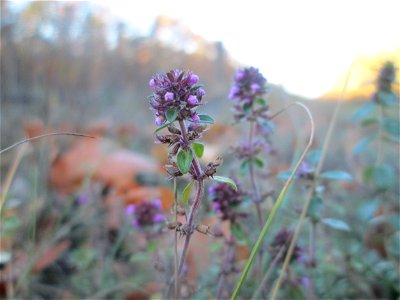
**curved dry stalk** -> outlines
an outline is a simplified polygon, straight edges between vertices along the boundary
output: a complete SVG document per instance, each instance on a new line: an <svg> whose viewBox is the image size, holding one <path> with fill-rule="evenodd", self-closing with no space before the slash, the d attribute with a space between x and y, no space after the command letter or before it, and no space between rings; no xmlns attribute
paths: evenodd
<svg viewBox="0 0 400 300"><path fill-rule="evenodd" d="M317 179L321 171L327 152L336 122L339 110L345 94L352 70L356 61L355 59L350 67L347 73L342 91L332 116L324 143L321 152L320 160L319 161L314 174L315 174L314 179L312 183L304 205L297 225L293 236L287 253L282 267L278 278L274 286L270 297L272 300L276 299L277 294L282 283L284 274L285 274L300 232L301 227L305 218L310 203L315 191L317 183Z"/></svg>
<svg viewBox="0 0 400 300"><path fill-rule="evenodd" d="M22 147L17 153L10 168L8 172L4 183L2 187L2 192L0 196L0 214L1 216L2 209L5 202L6 197L10 188L17 169L22 159L26 149L26 147Z"/></svg>
<svg viewBox="0 0 400 300"><path fill-rule="evenodd" d="M24 143L36 140L47 137L61 135L66 136L70 136L83 137L97 139L97 137L87 135L79 133L67 132L53 132L55 133L50 133L37 136L30 138L25 139L18 142L4 149L0 150L0 155Z"/></svg>
<svg viewBox="0 0 400 300"><path fill-rule="evenodd" d="M289 105L273 116L275 117L286 110L289 106L296 105L302 107L306 112L310 122L311 126L311 131L309 140L307 145L291 174L280 193L277 200L270 213L258 238L253 248L245 266L241 274L241 276L235 288L231 297L232 300L236 299L240 290L249 271L252 265L265 236L267 233L288 190L294 179L295 175L309 150L311 148L314 137L314 133L315 129L314 122L312 115L309 109L303 103L299 102L294 103Z"/></svg>

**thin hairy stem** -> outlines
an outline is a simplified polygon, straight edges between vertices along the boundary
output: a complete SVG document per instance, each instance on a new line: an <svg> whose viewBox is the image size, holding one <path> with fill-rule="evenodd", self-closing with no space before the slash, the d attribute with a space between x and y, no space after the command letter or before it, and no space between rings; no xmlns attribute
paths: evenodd
<svg viewBox="0 0 400 300"><path fill-rule="evenodd" d="M225 255L223 260L223 264L221 269L217 287L217 291L216 298L217 300L222 298L224 290L226 287L226 280L228 273L230 270L229 269L234 259L235 251L235 244L233 240L231 239L226 241L227 245L226 244Z"/></svg>
<svg viewBox="0 0 400 300"><path fill-rule="evenodd" d="M257 289L252 296L252 298L253 300L260 299L260 295L265 288L265 287L274 271L276 265L283 255L286 247L286 245L283 245L280 249L278 253L274 258L263 278L260 284Z"/></svg>
<svg viewBox="0 0 400 300"><path fill-rule="evenodd" d="M253 201L255 204L257 213L257 217L260 229L262 228L263 223L261 209L261 198L259 188L256 181L254 169L254 159L253 154L251 155L249 162L249 169L250 179L253 191ZM249 133L248 146L250 150L250 153L253 153L253 140L254 136L255 127L255 123L252 119L250 122L250 129Z"/></svg>
<svg viewBox="0 0 400 300"><path fill-rule="evenodd" d="M304 205L297 225L293 236L281 270L280 274L272 291L271 295L271 299L276 299L277 294L281 285L284 276L293 252L303 222L306 216L308 209L310 203L315 191L317 184L317 179L321 171L327 152L336 122L339 110L344 97L345 92L347 88L348 83L355 60L349 70L347 74L341 94L330 122L326 137L322 148L321 153L320 159L316 168L315 173L314 179L312 183Z"/></svg>
<svg viewBox="0 0 400 300"><path fill-rule="evenodd" d="M383 110L382 105L379 105L379 113L378 137L377 157L376 158L376 166L380 165L382 163L383 157L383 145L382 141L383 137L383 130L382 126L383 122Z"/></svg>
<svg viewBox="0 0 400 300"><path fill-rule="evenodd" d="M177 277L178 281L181 274L184 264L190 242L191 237L193 233L195 226L194 222L204 195L204 174L201 167L199 162L196 156L194 156L192 161L192 165L195 171L196 178L197 184L197 191L195 200L192 205L190 209L187 221L187 225L188 231L185 236L185 240L181 256L180 255ZM187 132L185 124L183 120L179 120L179 123L183 141L188 145ZM168 298L171 293L171 287L172 283L177 281L176 279L171 282L170 281L167 294Z"/></svg>
<svg viewBox="0 0 400 300"><path fill-rule="evenodd" d="M96 137L78 133L68 132L56 132L54 133L50 133L37 136L30 138L25 139L18 142L4 149L0 150L0 155L18 146L27 142L28 142L52 136L56 136L60 135L67 136L73 136L80 137L91 138L96 139Z"/></svg>
<svg viewBox="0 0 400 300"><path fill-rule="evenodd" d="M255 204L257 216L258 224L261 231L263 225L263 221L261 209L261 198L259 189L258 185L256 181L254 169L254 152L253 143L255 127L255 122L252 118L250 121L250 128L248 142L248 147L250 150L251 156L249 160L249 168L250 180L253 192L253 203ZM258 257L259 262L257 265L256 272L257 276L261 279L262 273L263 251L264 250L260 249ZM252 107L252 113L254 110Z"/></svg>
<svg viewBox="0 0 400 300"><path fill-rule="evenodd" d="M293 181L296 173L310 148L311 148L314 137L314 129L315 131L314 121L312 115L310 111L303 103L299 102L295 102L295 105L299 106L306 111L308 117L310 122L311 128L310 138L306 147L291 174L280 193L269 215L259 236L253 248L245 266L242 272L239 280L231 297L231 299L236 299L240 290L249 271L254 261L254 259L258 251L262 244L263 240L267 233L287 192Z"/></svg>
<svg viewBox="0 0 400 300"><path fill-rule="evenodd" d="M174 238L174 299L178 299L179 298L178 287L178 268L179 264L178 259L178 233L179 232L175 231ZM174 204L175 215L175 219L176 225L178 220L178 215L177 211L178 209L177 188L177 181L175 177L174 180L173 184L174 194L174 200L175 206Z"/></svg>
<svg viewBox="0 0 400 300"><path fill-rule="evenodd" d="M194 220L200 206L204 193L204 181L205 180L202 179L198 180L198 187L197 191L196 198L190 210L188 218L188 222L187 224L189 228L189 232L186 234L184 246L183 248L182 253L179 264L178 272L178 276L180 276L184 263L187 252L192 234L194 229Z"/></svg>
<svg viewBox="0 0 400 300"><path fill-rule="evenodd" d="M315 299L314 290L314 282L313 277L314 279L314 273L316 257L315 253L316 251L316 229L317 225L316 222L311 222L310 237L310 243L309 247L310 257L311 267L309 279L309 284L307 288L307 295L308 299L312 300Z"/></svg>

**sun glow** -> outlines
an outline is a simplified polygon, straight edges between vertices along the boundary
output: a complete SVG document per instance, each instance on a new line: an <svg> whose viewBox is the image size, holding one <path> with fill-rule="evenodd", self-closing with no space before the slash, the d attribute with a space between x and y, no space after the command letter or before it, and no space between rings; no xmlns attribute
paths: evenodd
<svg viewBox="0 0 400 300"><path fill-rule="evenodd" d="M155 0L146 2L97 0L93 1L107 7L115 14L131 24L138 32L147 33L158 15L163 15L180 20L194 32L209 40L222 41L225 47L234 59L245 65L252 65L258 67L272 83L282 85L288 92L307 97L314 98L326 93L335 87L338 77L346 71L356 57L400 49L400 27L397 23L400 9L400 1L395 0L373 1L368 0L340 1L287 1L216 1L206 0L196 4L175 0Z"/></svg>

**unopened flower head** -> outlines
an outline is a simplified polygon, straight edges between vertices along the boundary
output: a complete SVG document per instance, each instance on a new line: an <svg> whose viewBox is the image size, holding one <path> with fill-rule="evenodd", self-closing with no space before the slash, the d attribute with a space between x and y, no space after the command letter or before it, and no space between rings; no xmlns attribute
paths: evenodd
<svg viewBox="0 0 400 300"><path fill-rule="evenodd" d="M250 105L256 98L261 96L267 92L266 85L267 81L261 73L257 69L253 67L239 69L236 73L234 79L234 84L231 89L229 96L230 99L236 99L240 102L244 102Z"/></svg>
<svg viewBox="0 0 400 300"><path fill-rule="evenodd" d="M154 90L153 94L149 97L150 107L155 112L155 122L157 126L163 125L167 120L166 112L169 110L177 112L177 120L188 120L196 123L199 122L199 118L195 110L200 105L205 92L198 83L199 77L191 72L190 71L186 72L179 70L172 70L165 74L158 74L152 77L148 85Z"/></svg>
<svg viewBox="0 0 400 300"><path fill-rule="evenodd" d="M162 222L166 219L161 210L161 202L158 198L156 200L144 202L136 205L132 204L126 207L125 212L128 217L132 219L132 225L137 228L141 228L154 225Z"/></svg>
<svg viewBox="0 0 400 300"><path fill-rule="evenodd" d="M382 67L379 73L377 80L378 90L384 91L388 92L391 91L392 85L394 83L396 70L395 65L391 62L386 62Z"/></svg>
<svg viewBox="0 0 400 300"><path fill-rule="evenodd" d="M271 247L271 251L274 256L281 252L282 247L284 248L283 252L280 257L279 262L283 262L289 249L290 244L293 234L293 232L285 228L283 228L275 235L270 245ZM291 261L298 260L300 259L303 253L303 251L301 247L296 244L293 250Z"/></svg>
<svg viewBox="0 0 400 300"><path fill-rule="evenodd" d="M233 223L239 217L243 217L247 214L235 211L235 208L243 201L244 195L243 193L239 188L237 192L229 185L225 183L218 183L213 185L209 189L209 196L213 203L213 207L222 220L229 220Z"/></svg>

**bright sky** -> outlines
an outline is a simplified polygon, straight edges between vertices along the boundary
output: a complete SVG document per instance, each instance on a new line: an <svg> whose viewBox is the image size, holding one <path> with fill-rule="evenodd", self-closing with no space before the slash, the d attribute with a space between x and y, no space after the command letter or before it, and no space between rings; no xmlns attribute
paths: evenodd
<svg viewBox="0 0 400 300"><path fill-rule="evenodd" d="M179 0L124 1L110 0L93 0L109 8L113 13L131 24L142 33L146 33L158 15L164 15L181 20L194 32L211 41L221 40L232 57L245 65L252 65L259 68L264 75L270 82L281 85L289 92L312 98L323 94L334 86L339 75L345 73L354 59L359 55L369 55L384 51L400 49L400 0L292 0L260 1L250 0L243 1L207 0L194 2Z"/></svg>

